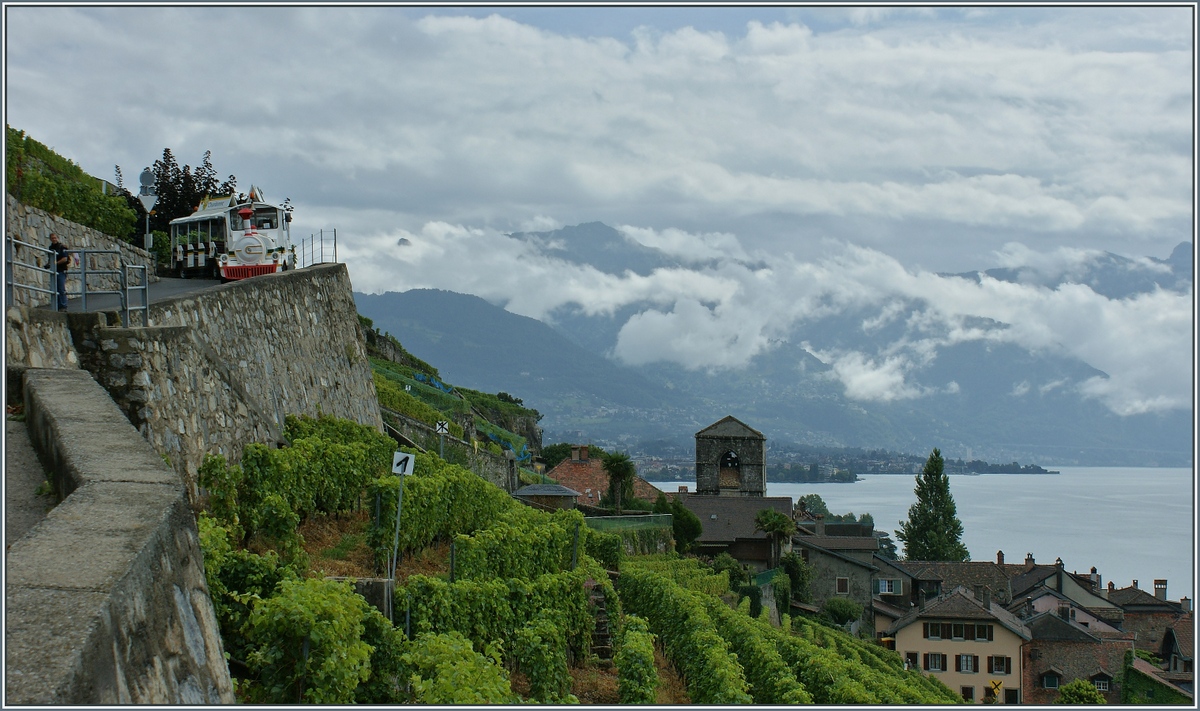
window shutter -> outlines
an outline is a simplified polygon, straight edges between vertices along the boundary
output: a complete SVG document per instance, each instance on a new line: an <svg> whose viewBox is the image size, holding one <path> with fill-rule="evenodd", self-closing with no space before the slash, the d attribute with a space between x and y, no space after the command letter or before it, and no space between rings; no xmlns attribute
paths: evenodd
<svg viewBox="0 0 1200 711"><path fill-rule="evenodd" d="M994 641L993 635L994 631L993 629L993 625L989 624L987 627L987 637L988 641Z"/></svg>
<svg viewBox="0 0 1200 711"><path fill-rule="evenodd" d="M994 657L988 655L988 673L994 673Z"/></svg>
<svg viewBox="0 0 1200 711"><path fill-rule="evenodd" d="M930 668L929 657L930 657L929 653L925 653L923 656L923 669L927 672Z"/></svg>
<svg viewBox="0 0 1200 711"><path fill-rule="evenodd" d="M1004 673L1007 674L1011 674L1011 657L1006 656L1004 659L1004 668L1005 666Z"/></svg>
<svg viewBox="0 0 1200 711"><path fill-rule="evenodd" d="M962 655L956 655L956 659L955 672L962 672Z"/></svg>
<svg viewBox="0 0 1200 711"><path fill-rule="evenodd" d="M948 669L948 658L946 654L941 654L941 660L940 668L944 671Z"/></svg>
<svg viewBox="0 0 1200 711"><path fill-rule="evenodd" d="M923 625L923 637L927 639L929 638L929 622L924 622Z"/></svg>
<svg viewBox="0 0 1200 711"><path fill-rule="evenodd" d="M973 661L972 670L977 673L979 670L978 655L972 655Z"/></svg>

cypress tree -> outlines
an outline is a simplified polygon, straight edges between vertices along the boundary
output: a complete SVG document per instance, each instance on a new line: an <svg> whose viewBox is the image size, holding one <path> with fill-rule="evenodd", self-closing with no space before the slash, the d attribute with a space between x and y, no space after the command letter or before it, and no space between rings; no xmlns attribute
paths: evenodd
<svg viewBox="0 0 1200 711"><path fill-rule="evenodd" d="M901 529L896 531L896 537L905 544L905 558L909 560L952 561L960 562L969 559L969 553L961 541L963 526L956 514L956 508L949 486L949 479L944 470L944 461L939 450L935 447L916 480L915 494L918 500L910 507L908 521L901 523Z"/></svg>

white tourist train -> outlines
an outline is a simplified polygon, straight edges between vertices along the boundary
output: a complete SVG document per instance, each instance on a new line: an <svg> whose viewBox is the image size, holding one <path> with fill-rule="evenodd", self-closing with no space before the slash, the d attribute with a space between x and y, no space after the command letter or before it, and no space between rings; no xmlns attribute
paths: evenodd
<svg viewBox="0 0 1200 711"><path fill-rule="evenodd" d="M206 197L193 214L170 221L172 272L179 277L208 277L229 281L296 268L296 257L290 234L291 212L286 208L265 202L260 189L252 186L246 201L240 202L233 196Z"/></svg>

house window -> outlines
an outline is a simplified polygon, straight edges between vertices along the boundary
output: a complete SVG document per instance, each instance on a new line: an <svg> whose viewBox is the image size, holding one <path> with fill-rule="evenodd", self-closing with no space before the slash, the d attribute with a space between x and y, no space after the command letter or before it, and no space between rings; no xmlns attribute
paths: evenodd
<svg viewBox="0 0 1200 711"><path fill-rule="evenodd" d="M902 584L900 579L880 579L877 581L878 585L878 594L901 594L902 590Z"/></svg>
<svg viewBox="0 0 1200 711"><path fill-rule="evenodd" d="M1062 678L1057 673L1051 672L1047 672L1042 677L1042 688L1047 689L1058 689Z"/></svg>
<svg viewBox="0 0 1200 711"><path fill-rule="evenodd" d="M952 625L952 638L958 640L964 639L964 624L960 623L956 623Z"/></svg>
<svg viewBox="0 0 1200 711"><path fill-rule="evenodd" d="M975 627L975 639L979 641L993 641L993 625L989 624L977 624Z"/></svg>
<svg viewBox="0 0 1200 711"><path fill-rule="evenodd" d="M938 623L923 623L923 636L927 639L941 639L941 625Z"/></svg>
<svg viewBox="0 0 1200 711"><path fill-rule="evenodd" d="M973 701L975 697L974 698L975 688L972 686L961 686L960 691L962 698L966 701Z"/></svg>
<svg viewBox="0 0 1200 711"><path fill-rule="evenodd" d="M1092 681L1097 691L1104 692L1108 692L1110 688L1110 684L1111 678L1106 675L1101 674L1093 677Z"/></svg>
<svg viewBox="0 0 1200 711"><path fill-rule="evenodd" d="M923 668L927 671L941 672L946 670L946 655L939 653L926 653L924 656L924 664Z"/></svg>
<svg viewBox="0 0 1200 711"><path fill-rule="evenodd" d="M906 669L910 670L919 668L920 663L917 652L905 652L905 661Z"/></svg>
<svg viewBox="0 0 1200 711"><path fill-rule="evenodd" d="M988 657L988 673L1000 675L1003 674L1011 674L1011 657L997 655Z"/></svg>
<svg viewBox="0 0 1200 711"><path fill-rule="evenodd" d="M843 595L849 595L849 577L838 577L836 580L836 594Z"/></svg>
<svg viewBox="0 0 1200 711"><path fill-rule="evenodd" d="M956 660L955 671L966 673L975 673L979 671L979 657L975 655L964 654L956 655Z"/></svg>

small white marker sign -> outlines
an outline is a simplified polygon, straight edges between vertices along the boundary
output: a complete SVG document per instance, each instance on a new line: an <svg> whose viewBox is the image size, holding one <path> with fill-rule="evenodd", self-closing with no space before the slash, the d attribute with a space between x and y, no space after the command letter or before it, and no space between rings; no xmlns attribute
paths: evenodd
<svg viewBox="0 0 1200 711"><path fill-rule="evenodd" d="M436 421L435 432L439 434L448 434L448 423L445 421Z"/></svg>
<svg viewBox="0 0 1200 711"><path fill-rule="evenodd" d="M395 451L393 459L392 473L402 476L409 473L413 466L413 454L400 451Z"/></svg>

